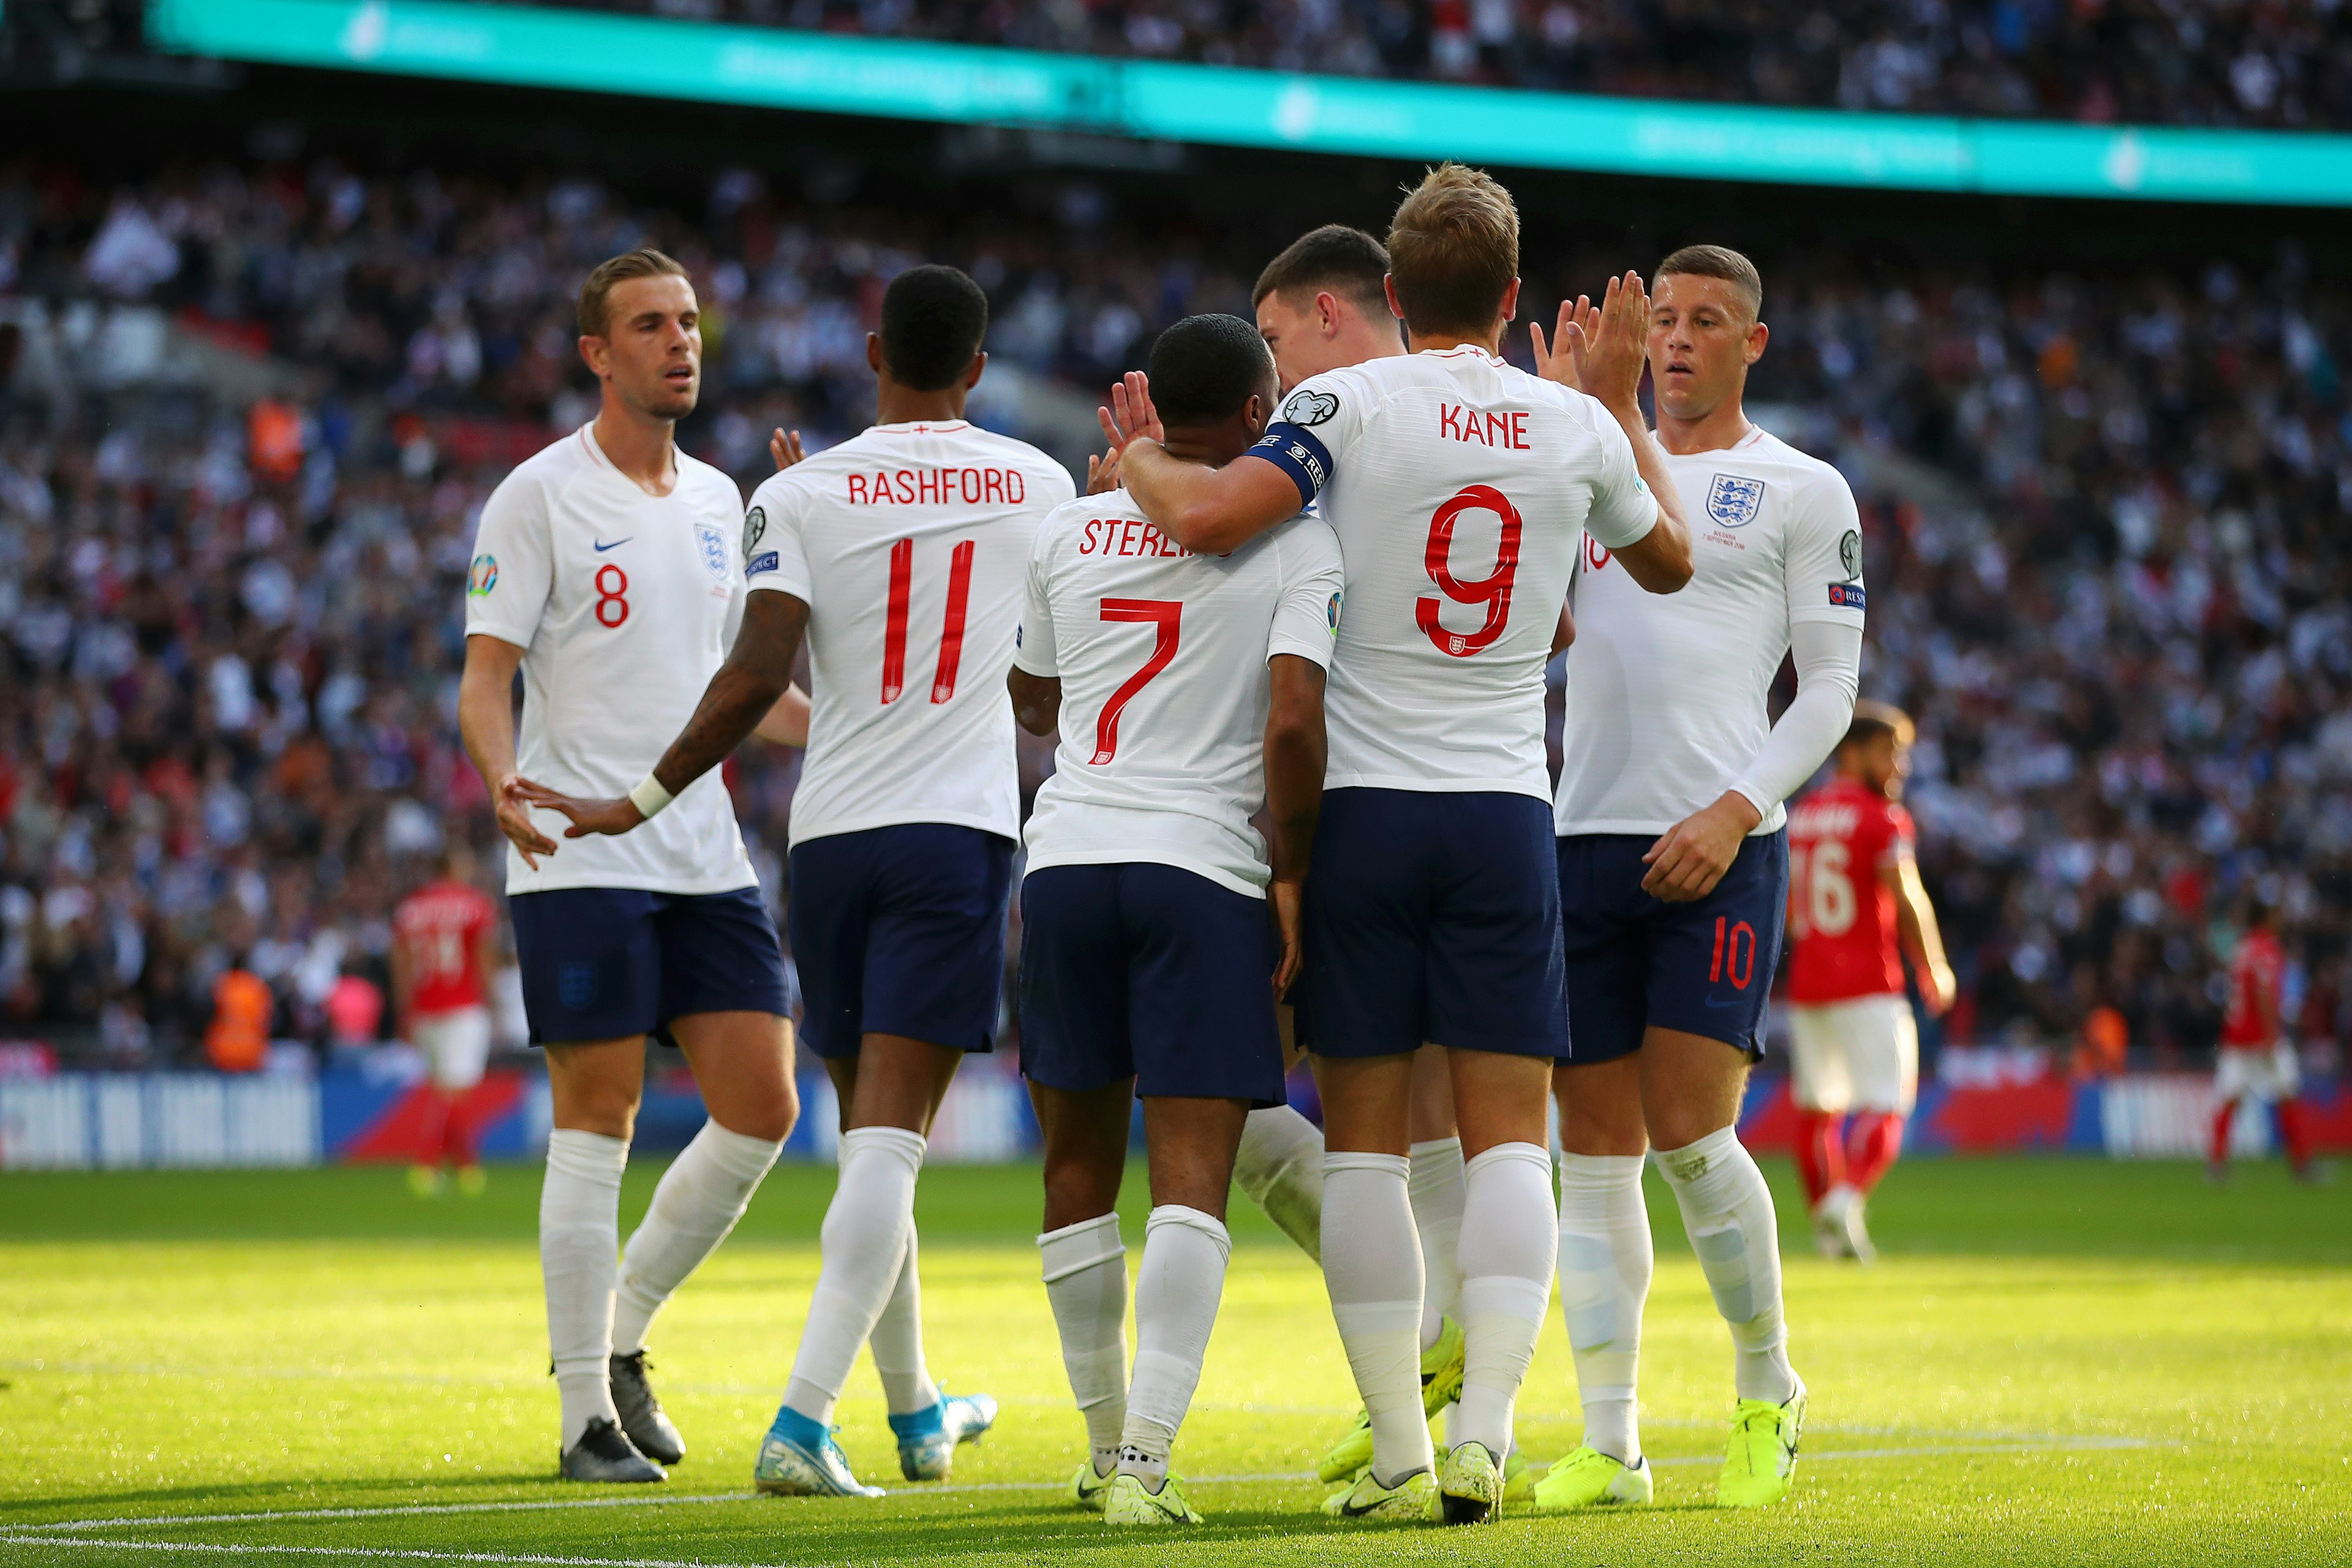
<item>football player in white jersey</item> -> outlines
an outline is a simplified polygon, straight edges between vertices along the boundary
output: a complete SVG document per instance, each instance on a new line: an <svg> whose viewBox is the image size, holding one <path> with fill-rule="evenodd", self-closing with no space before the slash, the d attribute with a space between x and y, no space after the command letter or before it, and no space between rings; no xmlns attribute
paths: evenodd
<svg viewBox="0 0 2352 1568"><path fill-rule="evenodd" d="M1323 679L1341 616L1343 579L1339 542L1321 521L1301 515L1221 556L1193 554L1171 542L1120 490L1061 508L1039 531L1010 684L1017 716L1032 733L1061 732L1055 773L1041 786L1026 831L1021 991L1023 1064L1045 1136L1044 1273L1092 1455L1076 1470L1071 1498L1118 1525L1199 1523L1168 1463L1214 1322L1230 1248L1223 1209L1247 1113L1283 1101L1283 1061L1275 1004L1298 969L1300 900L1323 781ZM1234 461L1260 437L1277 400L1272 361L1247 321L1210 314L1172 324L1150 351L1150 382L1174 458L1215 467ZM1138 1342L1130 1383L1125 1363L1126 1272L1116 1210L1133 1102L1144 1103L1151 1200L1135 1298ZM1264 802L1271 845L1250 823Z"/></svg>
<svg viewBox="0 0 2352 1568"><path fill-rule="evenodd" d="M1559 1284L1584 1405L1585 1439L1534 1488L1538 1507L1647 1501L1652 1490L1637 1433L1634 1371L1653 1252L1640 1183L1644 1153L1654 1146L1736 1348L1736 1415L1717 1495L1728 1505L1769 1504L1789 1491L1806 1397L1786 1353L1776 1221L1769 1189L1735 1131L1749 1064L1762 1050L1764 1009L1780 947L1789 874L1783 800L1807 780L1846 732L1856 692L1864 603L1856 506L1838 471L1748 424L1741 405L1747 372L1767 345L1757 269L1737 252L1703 245L1676 251L1660 265L1646 339L1666 468L1692 526L1695 576L1671 601L1641 593L1600 538L1588 543L1573 595L1580 634L1567 662L1567 718L1556 817L1573 1052L1555 1073L1561 1139ZM1785 654L1794 653L1797 695L1774 724L1766 700ZM1558 356L1552 372L1574 379L1570 356Z"/></svg>
<svg viewBox="0 0 2352 1568"><path fill-rule="evenodd" d="M744 582L732 547L743 522L740 496L728 476L677 450L672 429L698 400L700 346L696 295L676 261L641 249L608 260L591 274L580 296L581 353L602 386L598 417L517 468L485 503L469 574L460 729L510 843L507 883L532 1043L545 1047L554 1105L541 1212L541 1244L554 1370L562 1397L561 1473L575 1479L657 1481L684 1448L645 1380L644 1339L654 1312L731 1228L797 1117L782 953L724 788L715 778L686 792L655 832L560 847L531 820L534 803L548 790L592 795L625 788L658 753L659 736L686 718L727 651L743 611ZM616 1269L618 1196L651 1033L681 1048L710 1117L666 1174ZM518 666L525 680L520 756L510 704ZM757 720L782 739L786 714L763 707Z"/></svg>
<svg viewBox="0 0 2352 1568"><path fill-rule="evenodd" d="M1348 605L1328 680L1329 770L1304 918L1303 1029L1316 1056L1327 1115L1322 1258L1336 1320L1370 1417L1375 1455L1366 1473L1325 1503L1335 1515L1484 1520L1499 1508L1514 1400L1549 1300L1555 1243L1544 1107L1551 1060L1569 1050L1544 738L1543 674L1581 532L1590 531L1648 588L1671 593L1688 577L1688 540L1637 401L1645 304L1637 277L1612 285L1587 360L1597 399L1519 372L1496 357L1517 297L1517 216L1507 193L1485 174L1452 163L1434 170L1398 209L1389 237L1391 297L1413 353L1307 379L1246 458L1215 470L1174 461L1150 437L1134 438L1120 456L1131 496L1165 534L1195 552L1228 552L1318 498L1345 556ZM1436 1476L1417 1376L1424 1275L1407 1191L1412 1053L1424 1042L1444 1046L1467 1163L1458 1260L1465 1367L1454 1441Z"/></svg>
<svg viewBox="0 0 2352 1568"><path fill-rule="evenodd" d="M1006 916L1019 809L1013 715L1003 681L1013 656L1029 553L1039 521L1075 491L1066 471L1035 447L979 429L964 418L965 399L985 367L986 295L956 268L926 265L900 273L887 288L867 357L879 380L877 423L858 437L798 461L761 484L741 525L751 598L742 635L677 741L629 798L558 803L582 833L629 833L704 777L779 699L805 635L814 676L807 757L792 811L790 929L806 1003L803 1036L831 1073L843 1108L839 1183L824 1227L822 1269L784 1399L754 1467L762 1491L870 1496L831 1435L832 1416L859 1349L871 1339L905 1477L933 1480L948 1474L955 1447L987 1430L997 1406L986 1394L944 1396L924 1368L912 1200L931 1121L964 1053L992 1049L1002 993Z"/></svg>
<svg viewBox="0 0 2352 1568"><path fill-rule="evenodd" d="M1326 225L1302 236L1265 268L1253 289L1258 330L1272 352L1283 394L1311 376L1405 353L1400 323L1387 299L1388 251L1374 236L1342 225ZM1452 1318L1458 1279L1454 1258L1463 1211L1465 1160L1454 1121L1444 1048L1426 1045L1415 1055L1411 1100L1409 1194L1425 1270L1421 1370L1424 1409L1433 1416L1447 1407L1459 1393L1463 1372L1462 1336ZM1319 1258L1322 1163L1325 1152L1321 1131L1286 1105L1251 1112L1236 1163L1234 1182L1310 1256ZM1330 1482L1350 1479L1370 1462L1371 1435L1368 1415L1361 1410L1347 1433L1318 1459L1318 1476Z"/></svg>

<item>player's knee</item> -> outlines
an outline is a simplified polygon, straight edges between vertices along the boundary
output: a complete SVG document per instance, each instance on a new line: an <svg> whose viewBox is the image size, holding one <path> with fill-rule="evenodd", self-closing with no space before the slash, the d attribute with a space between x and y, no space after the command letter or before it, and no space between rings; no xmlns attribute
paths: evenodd
<svg viewBox="0 0 2352 1568"><path fill-rule="evenodd" d="M781 1142L790 1136L798 1121L800 1105L796 1086L791 1074L784 1074L774 1083L755 1093L732 1095L723 1110L712 1108L711 1118L729 1132L772 1142Z"/></svg>

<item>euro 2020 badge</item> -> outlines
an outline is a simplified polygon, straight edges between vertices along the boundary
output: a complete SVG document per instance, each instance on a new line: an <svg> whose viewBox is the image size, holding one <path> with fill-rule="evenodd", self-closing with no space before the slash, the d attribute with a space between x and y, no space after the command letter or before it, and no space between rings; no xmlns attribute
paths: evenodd
<svg viewBox="0 0 2352 1568"><path fill-rule="evenodd" d="M496 586L499 574L498 564L494 556L487 552L475 556L469 565L467 580L467 594L469 597L487 597Z"/></svg>
<svg viewBox="0 0 2352 1568"><path fill-rule="evenodd" d="M1727 529L1738 529L1753 521L1759 512L1765 488L1763 481L1750 478L1718 473L1713 476L1706 504L1706 516L1717 525Z"/></svg>

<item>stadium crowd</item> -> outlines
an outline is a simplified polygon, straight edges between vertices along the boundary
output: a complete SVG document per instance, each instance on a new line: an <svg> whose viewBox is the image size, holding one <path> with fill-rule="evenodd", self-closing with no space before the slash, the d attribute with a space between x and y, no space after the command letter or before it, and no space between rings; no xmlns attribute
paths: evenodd
<svg viewBox="0 0 2352 1568"><path fill-rule="evenodd" d="M2352 125L2352 10L2329 0L1852 0L1845 5L1774 5L1753 0L1061 0L1032 5L982 0L572 0L571 4L799 28L1338 74L1438 79L1625 96L2099 121L2301 128Z"/></svg>
<svg viewBox="0 0 2352 1568"><path fill-rule="evenodd" d="M1175 233L1147 245L1103 224L1087 247L1055 246L1055 228L1094 216L894 219L779 199L751 174L721 174L696 219L635 211L589 180L507 184L415 172L373 180L325 163L223 167L107 189L55 166L0 167L0 1036L64 1039L118 1064L199 1060L217 976L240 964L273 988L277 1034L324 1046L368 1020L338 1013L339 982L383 975L391 907L450 831L491 842L484 789L456 744L463 582L479 505L512 461L593 408L572 359L572 289L593 260L648 239L686 259L708 304L706 401L688 438L747 483L766 470L765 431L780 423L837 440L871 408L862 342L886 279L919 257L966 266L992 294L992 353L1088 392L1140 358L1157 327L1191 310L1249 310L1245 260ZM2352 310L2288 254L2273 276L1853 276L1836 257L1764 258L1774 339L1751 395L1813 417L1854 473L1873 453L1950 477L1943 491L1863 488L1873 605L1863 689L1909 706L1923 724L1912 798L1964 993L1949 1039L2063 1041L2105 1007L2159 1061L2210 1047L2242 899L2254 892L2285 908L2300 1034L2336 1041L2352 1014L2352 570L2340 518L2352 499L2352 427L2342 388ZM95 315L73 301L151 308L280 378L247 408L206 385L109 384ZM796 759L751 746L730 766L738 803L773 895ZM1580 279L1531 276L1532 299Z"/></svg>

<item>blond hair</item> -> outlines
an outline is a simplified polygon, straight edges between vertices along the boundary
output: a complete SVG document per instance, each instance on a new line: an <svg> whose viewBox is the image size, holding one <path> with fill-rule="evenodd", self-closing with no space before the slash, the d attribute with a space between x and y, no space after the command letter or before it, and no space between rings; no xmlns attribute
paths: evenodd
<svg viewBox="0 0 2352 1568"><path fill-rule="evenodd" d="M1418 332L1484 331L1500 316L1503 298L1518 274L1519 219L1508 190L1482 171L1448 161L1432 169L1397 208L1387 242L1391 281L1409 330Z"/></svg>
<svg viewBox="0 0 2352 1568"><path fill-rule="evenodd" d="M664 276L686 276L686 268L669 255L650 247L642 247L613 257L596 267L583 284L578 301L578 327L583 336L606 337L610 324L608 297L613 288L621 282L638 278Z"/></svg>

